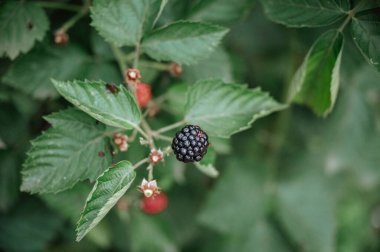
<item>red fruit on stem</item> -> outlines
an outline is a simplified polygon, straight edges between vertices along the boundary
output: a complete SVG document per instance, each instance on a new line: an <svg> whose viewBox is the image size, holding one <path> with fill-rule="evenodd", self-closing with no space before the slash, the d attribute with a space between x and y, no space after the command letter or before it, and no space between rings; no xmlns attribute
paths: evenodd
<svg viewBox="0 0 380 252"><path fill-rule="evenodd" d="M137 101L140 107L140 108L144 108L148 105L152 98L152 95L151 86L147 84L143 83L137 83L136 86L136 93Z"/></svg>
<svg viewBox="0 0 380 252"><path fill-rule="evenodd" d="M165 194L161 192L160 194L154 197L145 197L141 199L140 204L140 208L144 213L151 214L157 214L162 212L167 208L168 204L168 198Z"/></svg>

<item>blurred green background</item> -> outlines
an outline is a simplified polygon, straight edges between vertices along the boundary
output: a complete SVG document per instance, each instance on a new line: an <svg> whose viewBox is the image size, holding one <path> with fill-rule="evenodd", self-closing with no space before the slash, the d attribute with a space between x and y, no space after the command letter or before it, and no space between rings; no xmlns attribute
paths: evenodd
<svg viewBox="0 0 380 252"><path fill-rule="evenodd" d="M21 167L31 140L50 126L41 117L67 107L67 103L59 97L50 82L51 77L65 80L78 79L101 79L118 83L123 82L117 64L107 45L90 26L90 17L83 18L69 31L70 41L66 46L56 46L53 42L53 32L73 14L60 10L46 9L51 23L48 35L29 52L12 61L5 58L0 58L0 249L7 251L175 251L265 252L294 251L331 252L380 251L380 74L366 63L350 39L346 39L342 61L340 91L333 112L326 118L318 118L307 108L293 104L288 109L257 121L251 129L233 136L230 141L214 140L213 144L218 154L216 165L221 177L214 179L208 178L191 165L184 165L170 158L158 168L158 180L169 198L169 209L158 215L146 215L139 210L139 193L132 189L100 224L80 243L75 243L75 225L90 188L90 183L82 183L67 191L57 194L29 195L19 191ZM173 78L168 73L142 68L144 81L151 83L155 97L167 93L169 101L155 118L150 119L151 124L157 128L173 121L174 117L167 112L176 113L185 90L183 84L190 85L197 80L214 77L262 88L284 103L289 82L315 39L326 29L313 28L292 29L268 21L259 2L246 0L218 1L170 0L159 22L164 24L173 20L186 19L203 20L227 26L231 28L221 47L209 58L193 66L185 67L182 78ZM137 144L121 157L134 161L147 155L148 151ZM80 5L82 1L63 1ZM133 188L141 181L136 179Z"/></svg>

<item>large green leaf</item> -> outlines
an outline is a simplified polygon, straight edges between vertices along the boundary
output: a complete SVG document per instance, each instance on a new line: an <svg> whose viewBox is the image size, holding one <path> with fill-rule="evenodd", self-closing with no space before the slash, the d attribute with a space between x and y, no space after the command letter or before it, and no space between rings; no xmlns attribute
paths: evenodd
<svg viewBox="0 0 380 252"><path fill-rule="evenodd" d="M207 21L216 23L225 24L229 25L239 20L243 16L249 12L250 8L249 8L253 3L253 1L247 0L237 0L233 1L227 0L204 0L198 2L191 11L189 18L193 20Z"/></svg>
<svg viewBox="0 0 380 252"><path fill-rule="evenodd" d="M189 66L184 66L183 79L189 83L193 83L199 80L203 80L213 78L217 78L222 80L225 82L231 82L233 79L232 66L230 57L224 49L219 46L208 58L200 61L196 64Z"/></svg>
<svg viewBox="0 0 380 252"><path fill-rule="evenodd" d="M350 7L350 4L348 0L340 0L336 1L324 0L280 0L282 1L274 0L261 0L265 12L268 17L274 21L290 27L311 27L326 26L336 22L346 16Z"/></svg>
<svg viewBox="0 0 380 252"><path fill-rule="evenodd" d="M92 8L91 9L92 24L105 39L106 40L118 46L132 46L139 42L145 33L151 29L162 10L163 7L167 1L163 0L116 0L112 1L104 0L95 0Z"/></svg>
<svg viewBox="0 0 380 252"><path fill-rule="evenodd" d="M49 21L43 9L33 3L24 1L9 1L0 5L0 58L4 55L12 59L16 58L21 52L25 53L31 49L37 40L41 41L49 27Z"/></svg>
<svg viewBox="0 0 380 252"><path fill-rule="evenodd" d="M66 218L71 221L72 224L76 224L77 220L79 219L88 195L91 190L90 184L86 183L77 183L74 187L68 190L58 193L52 193L44 194L40 195L40 196L48 206L56 211Z"/></svg>
<svg viewBox="0 0 380 252"><path fill-rule="evenodd" d="M129 91L119 84L115 93L108 90L105 82L101 81L72 81L64 82L53 80L53 84L61 95L68 101L91 116L105 124L126 129L131 129L139 124L141 117L141 113L135 99Z"/></svg>
<svg viewBox="0 0 380 252"><path fill-rule="evenodd" d="M291 96L297 102L305 104L311 107L316 114L326 116L332 109L334 105L339 87L340 78L339 78L343 44L343 35L338 30L330 30L320 36L316 42L312 46L299 69L297 71L292 81L291 88Z"/></svg>
<svg viewBox="0 0 380 252"><path fill-rule="evenodd" d="M106 132L104 125L97 124L95 120L78 110L74 109L69 109L47 116L46 120L54 126L32 141L32 146L28 153L28 157L24 164L21 190L36 193L54 193L68 189L74 186L78 181L88 179L94 180L104 171L111 161L111 156L105 136L113 132Z"/></svg>
<svg viewBox="0 0 380 252"><path fill-rule="evenodd" d="M218 180L216 185L209 195L205 205L199 216L199 221L203 224L208 226L220 232L231 235L244 232L249 229L254 225L263 217L266 209L266 199L264 195L264 188L262 176L257 171L257 163L246 166L248 164L237 160L228 163L228 168ZM253 169L255 167L256 171Z"/></svg>
<svg viewBox="0 0 380 252"><path fill-rule="evenodd" d="M157 60L163 60L174 61L181 64L193 64L200 60L208 57L213 51L219 43L223 36L227 33L228 29L218 26L200 22L180 21L161 28L148 35L143 41L142 48L148 55Z"/></svg>
<svg viewBox="0 0 380 252"><path fill-rule="evenodd" d="M51 83L50 79L52 78L60 80L72 79L77 77L82 66L86 66L89 64L85 64L89 59L85 52L79 48L74 46L68 46L57 48L46 46L42 46L20 57L12 64L2 79L3 82L21 91L31 95L36 98L43 99L57 96L57 92Z"/></svg>
<svg viewBox="0 0 380 252"><path fill-rule="evenodd" d="M285 108L285 106L278 103L266 93L258 89L248 89L246 86L237 84L226 84L219 80L207 80L198 82L190 88L188 92L185 116L185 120L189 123L195 124L201 126L209 135L228 138L230 135L249 128L254 121L271 113Z"/></svg>
<svg viewBox="0 0 380 252"><path fill-rule="evenodd" d="M357 46L363 55L371 65L373 65L380 72L380 14L380 8L376 8L357 13L354 17L352 21L351 30L353 38Z"/></svg>
<svg viewBox="0 0 380 252"><path fill-rule="evenodd" d="M131 163L127 161L122 161L108 168L103 174L99 176L92 190L87 199L86 204L77 225L77 241L79 241L93 228L98 224L117 202L125 193L135 179L136 174Z"/></svg>
<svg viewBox="0 0 380 252"><path fill-rule="evenodd" d="M210 248L204 251L209 251L232 252L230 251L249 252L257 251L264 252L286 252L290 251L288 247L283 238L277 230L267 221L264 219L257 222L258 223L249 227L241 233L237 233L223 237L223 242L219 239L216 245L217 247Z"/></svg>
<svg viewBox="0 0 380 252"><path fill-rule="evenodd" d="M2 251L15 251L19 252L42 251L46 250L48 245L54 238L54 237L59 231L62 226L62 219L52 211L44 206L41 202L29 197L30 198L24 198L14 209L10 214L4 215L0 215L0 247Z"/></svg>
<svg viewBox="0 0 380 252"><path fill-rule="evenodd" d="M149 251L162 252L177 252L179 251L174 241L175 237L168 229L167 224L158 216L154 218L138 211L132 211L131 214L130 230L131 242L131 251L136 252L145 252Z"/></svg>
<svg viewBox="0 0 380 252"><path fill-rule="evenodd" d="M305 171L296 173L292 179L283 182L279 185L278 192L278 208L277 213L286 230L290 235L299 245L303 247L304 251L317 252L319 251L330 252L334 251L334 241L336 228L335 211L335 206L333 198L331 194L331 188L328 187L327 179L315 170L312 170L312 160L311 163L303 162L299 165Z"/></svg>

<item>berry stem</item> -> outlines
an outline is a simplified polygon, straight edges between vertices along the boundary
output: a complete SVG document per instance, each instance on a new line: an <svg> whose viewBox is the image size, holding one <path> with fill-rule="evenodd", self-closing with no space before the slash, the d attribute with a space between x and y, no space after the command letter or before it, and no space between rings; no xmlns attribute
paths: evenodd
<svg viewBox="0 0 380 252"><path fill-rule="evenodd" d="M121 49L111 44L111 48L119 66L121 73L123 73L126 68L127 70L127 66L124 53L123 52Z"/></svg>
<svg viewBox="0 0 380 252"><path fill-rule="evenodd" d="M141 60L140 63L141 66L143 66L155 69L164 71L168 71L170 68L170 64L168 64L162 63L143 60Z"/></svg>
<svg viewBox="0 0 380 252"><path fill-rule="evenodd" d="M162 140L169 142L172 142L172 138L164 135L158 134L152 136L154 137L154 138Z"/></svg>
<svg viewBox="0 0 380 252"><path fill-rule="evenodd" d="M148 172L148 179L149 181L153 180L154 176L153 175L153 165L150 164L147 168Z"/></svg>
<svg viewBox="0 0 380 252"><path fill-rule="evenodd" d="M83 5L77 13L76 15L75 15L63 24L58 30L64 32L66 32L73 26L82 18L88 13L90 5L90 0L85 0Z"/></svg>
<svg viewBox="0 0 380 252"><path fill-rule="evenodd" d="M66 10L67 11L77 12L81 11L82 8L83 7L72 4L63 3L46 1L37 1L36 4L43 8L54 9Z"/></svg>
<svg viewBox="0 0 380 252"><path fill-rule="evenodd" d="M160 135L158 134L163 133L171 130L181 126L187 122L184 120L180 120L182 121L179 121L175 123L164 127L159 129L154 132L154 135Z"/></svg>
<svg viewBox="0 0 380 252"><path fill-rule="evenodd" d="M146 159L143 159L138 162L132 166L133 171L134 170L138 168L142 165L149 162L149 158L144 158Z"/></svg>
<svg viewBox="0 0 380 252"><path fill-rule="evenodd" d="M135 47L135 53L133 65L134 68L138 68L139 59L140 55L140 42L138 42Z"/></svg>

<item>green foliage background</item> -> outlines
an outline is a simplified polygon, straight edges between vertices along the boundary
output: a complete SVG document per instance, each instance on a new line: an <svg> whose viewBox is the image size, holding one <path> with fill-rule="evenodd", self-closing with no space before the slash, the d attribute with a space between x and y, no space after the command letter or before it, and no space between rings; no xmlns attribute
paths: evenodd
<svg viewBox="0 0 380 252"><path fill-rule="evenodd" d="M169 74L141 61L143 80L152 84L155 98L164 94L168 97L157 117L148 121L155 129L181 119L186 91L198 80L218 78L228 83L247 83L252 88L260 87L282 103L292 100L310 107L292 104L285 110L256 121L249 130L233 135L229 140L216 138L211 141L217 154L215 166L220 174L218 178L207 177L192 165L183 165L171 157L156 169L157 180L170 199L168 210L157 216L146 215L139 210L139 193L134 190L144 175L137 170L137 178L122 200L128 203L127 209L118 205L79 243L75 242L75 227L93 182L60 184L59 192L55 194L57 177L47 178L39 183L41 187L36 190L35 181L23 184L23 190L45 193L33 195L20 191L21 177L20 173L32 140L48 129L56 135L71 135L77 128L89 132L81 139L72 134L65 144L71 147L71 141L84 141L108 134L109 126L89 127L95 119L80 116L73 124L78 112L67 112L67 128L48 128L63 119L49 114L67 108L70 104L59 96L51 81L52 78L63 81L88 79L122 83L122 77L110 47L98 33L105 36L101 29L97 31L90 25L91 17L85 16L69 30L70 42L64 46L53 45L53 33L74 13L50 8L45 1L43 12L28 0L14 15L22 15L22 8L40 23L41 30L25 38L25 21L13 24L11 33L4 28L9 12L3 9L7 3L20 4L15 1L0 1L0 92L0 248L5 251L193 251L258 251L262 252L295 251L326 252L379 251L380 211L380 77L378 61L380 57L380 3L376 1L343 0L329 1L318 0L308 1L313 10L313 4L326 7L318 11L299 10L294 6L305 1L289 0L265 0L259 1L243 0L169 0L157 24L162 25L179 20L207 21L230 29L223 42L209 57L187 66L181 78L173 78ZM106 166L112 161L108 153L103 160L93 160L85 154L75 162L87 165L92 174L80 174L79 180L90 178L92 182L104 170L96 170L99 162ZM154 47L150 47L152 58L166 60L176 56L181 63L193 63L191 47L186 55L172 55L172 48L161 46L167 50L164 55ZM134 163L148 155L148 151L135 142L128 152L117 157ZM331 37L330 29L340 34L333 38L333 56L325 52L325 43L318 43L320 36ZM338 32L347 15L343 13L353 9L359 13ZM120 45L134 45L134 35L126 39L120 32ZM206 26L205 30L218 36L225 31L221 28ZM168 35L157 32L148 41L160 41ZM340 59L339 80L331 71ZM339 6L343 12L329 10L329 2ZM218 134L231 134L222 122ZM21 34L9 43L5 34ZM49 1L81 5L82 1ZM93 145L93 150L108 143L102 140ZM42 137L50 150L57 146ZM332 88L337 88L337 96L325 93ZM296 73L300 66L305 78L299 78ZM109 29L105 20L103 29ZM373 12L363 11L375 8Z"/></svg>

